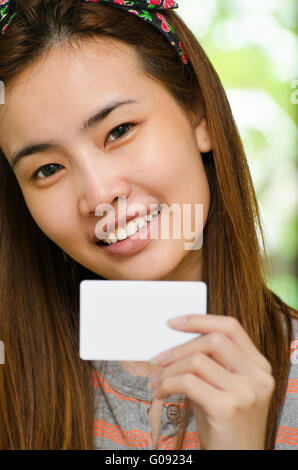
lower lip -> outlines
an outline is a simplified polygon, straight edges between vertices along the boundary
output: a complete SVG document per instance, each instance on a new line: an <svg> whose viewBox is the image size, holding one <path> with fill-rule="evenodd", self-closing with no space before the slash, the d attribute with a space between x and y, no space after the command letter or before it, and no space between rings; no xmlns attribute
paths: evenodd
<svg viewBox="0 0 298 470"><path fill-rule="evenodd" d="M101 249L110 254L116 255L127 256L133 255L149 244L152 239L147 237L150 237L150 230L152 235L156 236L156 230L158 227L162 210L157 217L153 218L151 222L147 222L140 230L133 235L122 241L117 242L117 243L105 246L103 245L96 245ZM142 237L146 236L146 239Z"/></svg>

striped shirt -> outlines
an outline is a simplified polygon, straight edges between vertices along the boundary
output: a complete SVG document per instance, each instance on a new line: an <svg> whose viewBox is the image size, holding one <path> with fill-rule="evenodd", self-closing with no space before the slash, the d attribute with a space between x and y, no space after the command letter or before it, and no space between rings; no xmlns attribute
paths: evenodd
<svg viewBox="0 0 298 470"><path fill-rule="evenodd" d="M148 377L133 376L123 369L117 361L93 361L92 382L95 389L94 448L99 450L137 450L142 449L153 450L151 430L151 425L147 413L152 401L153 390L147 387ZM294 330L287 390L279 418L275 444L275 450L298 450L298 321L293 322ZM155 449L162 450L175 450L178 430L182 415L184 395L174 394L163 400L163 405L159 433ZM182 449L200 450L200 444L199 431L191 408Z"/></svg>
<svg viewBox="0 0 298 470"><path fill-rule="evenodd" d="M298 450L298 322L293 320L292 322L293 326L293 334L291 346L291 350L290 367L288 377L288 383L284 401L280 413L275 443L275 450Z"/></svg>

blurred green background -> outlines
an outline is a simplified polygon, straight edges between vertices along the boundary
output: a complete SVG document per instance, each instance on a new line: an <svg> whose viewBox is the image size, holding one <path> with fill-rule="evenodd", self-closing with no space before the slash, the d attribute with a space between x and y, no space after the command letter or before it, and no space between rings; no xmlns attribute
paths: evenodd
<svg viewBox="0 0 298 470"><path fill-rule="evenodd" d="M298 211L297 131L298 75L297 52L297 0L180 0L177 12L195 34L207 54L218 74L226 91L246 152L259 203L269 264L268 285L286 302L293 307L298 308L298 261L297 257Z"/></svg>

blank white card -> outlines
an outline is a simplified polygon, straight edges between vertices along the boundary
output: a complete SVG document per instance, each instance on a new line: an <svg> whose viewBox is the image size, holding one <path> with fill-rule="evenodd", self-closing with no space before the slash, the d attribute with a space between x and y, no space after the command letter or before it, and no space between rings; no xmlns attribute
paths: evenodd
<svg viewBox="0 0 298 470"><path fill-rule="evenodd" d="M146 361L162 351L186 342L201 334L176 331L167 326L166 321L171 318L188 314L206 314L207 294L206 283L191 281L144 281L122 280L85 280L80 283L80 357L84 360Z"/></svg>

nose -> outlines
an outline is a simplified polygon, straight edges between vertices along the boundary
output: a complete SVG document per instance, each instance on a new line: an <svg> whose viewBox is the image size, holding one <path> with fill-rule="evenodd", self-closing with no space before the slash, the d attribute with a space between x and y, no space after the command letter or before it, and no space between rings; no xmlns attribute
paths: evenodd
<svg viewBox="0 0 298 470"><path fill-rule="evenodd" d="M127 197L129 192L129 185L121 176L109 162L104 161L96 156L96 158L89 157L78 169L76 181L77 187L79 191L78 206L79 213L84 216L94 216L96 209L99 204L112 204L120 196Z"/></svg>

